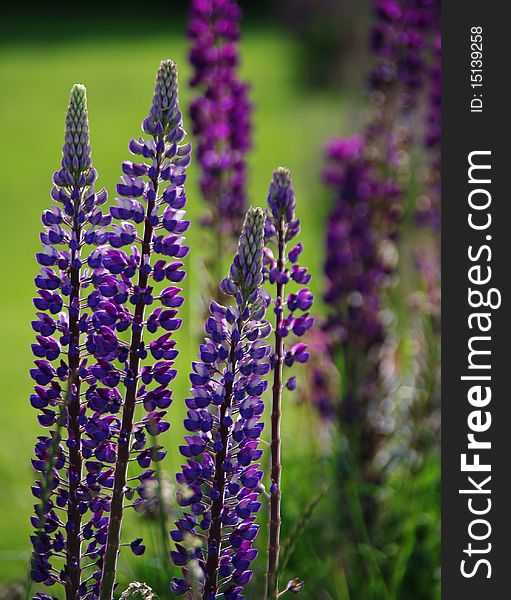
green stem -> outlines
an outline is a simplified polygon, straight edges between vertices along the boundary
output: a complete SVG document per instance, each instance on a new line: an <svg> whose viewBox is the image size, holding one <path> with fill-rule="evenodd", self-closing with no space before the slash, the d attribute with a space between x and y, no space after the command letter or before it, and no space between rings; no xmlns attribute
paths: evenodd
<svg viewBox="0 0 511 600"><path fill-rule="evenodd" d="M162 470L159 460L155 464L155 477L157 485L158 515L158 519L162 546L162 563L169 581L172 576L169 560L170 554L169 531L167 524L167 517L165 512L163 491L162 490ZM157 445L157 437L152 435L153 445Z"/></svg>
<svg viewBox="0 0 511 600"><path fill-rule="evenodd" d="M281 309L276 313L275 334L275 354L276 358L272 394L271 437L271 473L269 535L266 600L276 600L278 596L278 585L281 520L281 475L282 471L281 456L281 431L283 372L284 350L284 341L279 332L283 318ZM278 239L278 251L277 270L283 273L285 265L285 234L284 219L281 217L277 233ZM284 290L284 283L277 282L277 302L283 310Z"/></svg>

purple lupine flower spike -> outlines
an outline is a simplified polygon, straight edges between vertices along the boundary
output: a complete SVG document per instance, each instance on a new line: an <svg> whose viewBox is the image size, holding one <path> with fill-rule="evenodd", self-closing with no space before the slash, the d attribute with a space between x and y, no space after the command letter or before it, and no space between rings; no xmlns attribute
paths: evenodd
<svg viewBox="0 0 511 600"><path fill-rule="evenodd" d="M162 61L158 71L153 99L149 114L141 126L147 136L131 140L129 148L140 161L123 163L124 176L116 188L119 196L110 212L117 223L109 234L109 244L99 248L88 263L94 270L93 282L96 288L88 301L93 305L95 329L88 337L87 344L99 363L90 373L95 414L87 421L91 436L89 451L98 460L100 469L111 464L112 492L108 499L110 515L101 540L95 593L103 600L112 600L125 499L137 493L142 497L148 478L152 477L151 462L160 460L166 455L162 447L150 441L170 427L163 418L171 401L169 385L177 374L173 367L177 351L172 335L182 324L177 312L183 301L178 284L185 276L182 259L188 252L183 236L190 224L184 217L186 169L190 162L191 145L182 143L185 135L178 103L177 71L173 61ZM143 468L138 491L127 485L128 462L135 460ZM136 540L130 545L135 555L143 552L142 540ZM144 406L145 414L138 419L135 412L136 404ZM117 412L121 407L121 418L112 420L108 413ZM129 331L129 341L121 334ZM166 279L169 287L159 286ZM143 363L149 355L153 360Z"/></svg>
<svg viewBox="0 0 511 600"><path fill-rule="evenodd" d="M384 293L395 273L397 254L395 246L397 228L393 226L397 221L399 212L393 213L391 208L401 201L400 189L384 176L373 156L371 145L362 135L344 139L334 140L327 150L329 159L326 180L336 191L336 198L327 223L325 272L326 276L325 302L328 312L322 328L328 337L327 348L328 358L320 371L312 371L310 380L315 384L314 395L320 402L318 408L324 408L326 390L322 372L328 363L337 364L343 360L341 401L336 412L361 472L372 485L378 482L371 467L381 438L371 417L384 389L381 367L387 332L387 322L384 310ZM370 498L365 504L367 519L372 518L374 504Z"/></svg>
<svg viewBox="0 0 511 600"><path fill-rule="evenodd" d="M197 89L198 94L191 104L190 113L197 142L197 157L201 170L200 183L202 194L209 206L212 215L204 220L213 230L217 237L220 254L215 260L220 260L224 252L232 253L225 240L236 241L246 210L246 154L251 146L251 125L250 120L251 106L247 84L239 80L238 72L239 60L237 43L240 35L241 10L236 0L192 0L189 17L189 35L192 40L190 59L194 71L190 86Z"/></svg>
<svg viewBox="0 0 511 600"><path fill-rule="evenodd" d="M261 209L251 208L247 214L237 252L228 277L221 284L223 293L234 297L236 304L225 306L213 301L210 306L210 316L204 325L207 336L200 348L199 362L193 362L191 375L192 395L186 401L188 411L185 426L190 433L180 451L187 460L177 478L179 485L178 502L186 511L171 534L177 548L171 554L173 562L183 568L184 577L173 579L172 590L179 595L186 593L193 584L191 569L194 564L200 575L198 583L203 600L213 600L220 597L239 600L243 598L242 591L253 575L249 566L258 554L252 543L259 530L254 518L261 505L258 499L258 486L263 475L256 461L262 456L258 444L263 425L260 419L264 408L261 397L268 384L263 378L269 371L270 347L262 341L270 334L271 326L264 319L266 300L261 291L265 215Z"/></svg>
<svg viewBox="0 0 511 600"><path fill-rule="evenodd" d="M296 291L285 296L286 287L291 281L300 286L309 284L310 276L305 268L299 266L298 259L303 249L302 243L298 243L288 250L288 244L294 240L300 231L300 222L295 215L295 195L290 170L279 167L273 174L268 196L269 213L266 224L266 238L268 246L274 246L278 254L275 258L270 247L265 248L266 273L270 282L275 288L274 308L275 316L275 343L273 351L272 364L274 371L272 394L271 435L271 466L270 511L267 581L266 599L275 600L278 596L278 578L280 543L281 511L281 439L280 432L284 367L291 367L295 361L306 362L310 356L305 343L285 344L290 333L297 337L302 337L312 326L315 320L308 314L314 299L308 287L301 287ZM292 391L295 387L295 379L292 375L285 385Z"/></svg>
<svg viewBox="0 0 511 600"><path fill-rule="evenodd" d="M432 77L433 88L435 76L440 81L438 70L429 66L431 62L435 63L435 36L439 29L440 3L436 0L375 0L374 5L375 22L371 32L371 48L376 58L376 63L369 76L370 89L375 102L373 115L365 130L366 143L372 154L377 156L382 174L387 173L387 185L395 190L395 194L387 194L378 216L380 228L386 225L389 237L396 237L396 218L403 210L406 181L401 180L399 173L406 169L410 148L416 136L414 124L417 120L414 113L419 113L418 104L428 76ZM428 206L422 206L419 202L417 219L421 222L427 221L431 216ZM430 99L435 105L436 95L434 91ZM423 204L429 204L422 199Z"/></svg>
<svg viewBox="0 0 511 600"><path fill-rule="evenodd" d="M372 345L383 341L383 326L381 318L381 289L388 271L379 254L374 214L369 203L380 194L381 188L378 173L367 157L365 142L361 135L332 141L327 150L329 162L326 174L326 182L337 191L337 199L328 220L326 243L327 252L325 264L327 282L325 301L330 308L330 316L326 326L336 346L348 343L364 355Z"/></svg>
<svg viewBox="0 0 511 600"><path fill-rule="evenodd" d="M414 138L413 117L427 73L439 82L439 70L436 66L435 34L439 23L439 3L435 0L374 0L375 23L371 33L371 48L377 59L368 79L374 102L372 114L363 134L330 141L327 150L326 183L335 190L336 199L328 221L325 270L327 281L325 300L330 311L324 327L330 338L329 356L334 360L339 350L347 349L354 368L347 368L345 372L358 375L344 381L342 413L349 423L354 423L365 409L362 405L367 402L378 383L379 360L386 330L382 314L384 289L395 276L398 262L398 223L405 209L406 181L401 174L408 172L409 152ZM421 221L435 220L437 189L420 196L417 219ZM433 89L430 99L432 106L428 136L433 147L438 133L438 89ZM435 59L430 69L431 53ZM439 166L433 155L433 165Z"/></svg>
<svg viewBox="0 0 511 600"><path fill-rule="evenodd" d="M50 585L58 582L64 585L68 599L84 597L82 546L82 522L94 495L93 485L83 477L83 423L84 405L81 398L87 374L87 352L82 347L82 338L91 326L90 313L85 304L84 290L89 282L89 275L83 265L86 260L82 255L87 245L101 242L103 228L110 223L110 216L102 214L100 207L106 200L106 191L95 193L94 186L98 174L92 167L85 86L76 84L72 89L67 117L61 169L54 174L51 197L57 204L43 213L44 232L40 235L44 250L36 255L41 269L35 280L38 289L34 304L39 312L32 325L37 334L32 349L37 359L30 375L37 382L31 400L32 406L41 411L38 418L41 425L51 429L49 436L40 436L36 445L36 457L32 466L43 475L31 489L38 502L32 523L36 530L31 538L33 546L32 577L35 582ZM60 572L53 568L53 557L65 560Z"/></svg>

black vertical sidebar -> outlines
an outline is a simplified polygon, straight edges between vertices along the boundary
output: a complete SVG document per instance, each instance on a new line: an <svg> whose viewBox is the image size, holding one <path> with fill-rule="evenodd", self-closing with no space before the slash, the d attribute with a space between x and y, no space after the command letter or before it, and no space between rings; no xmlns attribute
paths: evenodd
<svg viewBox="0 0 511 600"><path fill-rule="evenodd" d="M465 0L461 2L446 0L442 4L442 67L443 71L442 118L442 405L442 599L447 600L498 600L511 597L511 350L511 210L511 100L509 92L511 30L505 12L506 2ZM479 308L469 305L469 288L480 291L482 296L472 293L472 304L484 303ZM479 61L478 31L481 36L481 67ZM469 154L471 159L476 166L469 176ZM503 299L500 308L496 308L499 296ZM469 358L470 344L475 353Z"/></svg>

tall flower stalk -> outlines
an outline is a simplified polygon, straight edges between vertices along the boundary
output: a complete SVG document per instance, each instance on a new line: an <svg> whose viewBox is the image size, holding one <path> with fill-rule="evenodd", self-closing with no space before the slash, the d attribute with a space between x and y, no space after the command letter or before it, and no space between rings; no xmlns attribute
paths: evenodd
<svg viewBox="0 0 511 600"><path fill-rule="evenodd" d="M308 312L314 299L308 288L300 288L297 293L288 294L285 298L286 285L293 281L299 285L309 284L310 276L305 268L299 266L297 260L304 247L299 243L288 251L287 246L300 232L300 222L295 215L295 196L290 171L284 168L279 168L274 172L268 195L269 212L265 230L267 244L277 247L275 257L270 248L265 248L265 259L268 278L275 290L275 296L273 300L275 316L274 343L272 358L273 376L271 418L271 466L270 511L266 599L275 600L279 595L278 584L281 518L281 427L284 366L291 367L294 361L305 362L310 358L306 345L300 342L286 349L285 339L292 333L299 338L312 326L314 321ZM292 376L286 384L289 389L294 389L296 380Z"/></svg>
<svg viewBox="0 0 511 600"><path fill-rule="evenodd" d="M43 427L55 427L48 436L40 436L36 445L36 457L32 466L43 475L32 488L33 494L41 502L35 506L36 515L31 521L37 532L31 538L34 550L32 560L32 580L51 586L58 582L64 585L67 600L82 597L87 588L82 581L82 572L86 567L82 553L82 522L94 490L83 477L82 422L84 407L81 400L83 382L87 379L87 350L83 347L82 338L92 325L90 311L85 300L85 290L90 282L83 255L88 245L103 242L105 235L101 229L110 222L110 217L102 214L100 207L107 199L104 189L96 195L94 187L98 174L92 166L85 86L77 84L72 89L67 117L61 169L54 174L51 196L57 204L43 213L44 232L40 235L44 250L36 256L41 269L35 280L38 291L33 303L39 312L32 325L37 334L32 350L37 358L30 374L36 383L31 400L32 406L41 411L37 419ZM64 562L60 572L52 564L54 558Z"/></svg>
<svg viewBox="0 0 511 600"><path fill-rule="evenodd" d="M228 276L221 284L223 294L234 297L234 304L224 306L214 301L210 304L210 315L205 326L207 338L200 348L200 360L192 364L192 396L185 401L189 410L184 425L190 433L180 451L187 461L176 478L181 487L177 501L186 511L171 533L177 549L171 553L174 564L183 567L184 578L173 579L172 588L176 594L184 594L193 587L195 577L203 600L213 600L221 596L229 600L241 599L243 588L253 576L249 566L258 554L252 545L259 528L254 521L261 504L258 500L258 487L263 474L256 462L261 456L258 444L263 425L260 419L264 407L261 397L268 384L263 378L269 371L270 347L263 342L272 329L264 318L267 303L261 293L265 214L261 209L251 208L247 213L235 258Z"/></svg>
<svg viewBox="0 0 511 600"><path fill-rule="evenodd" d="M191 0L188 31L192 42L190 61L194 70L190 85L198 92L190 107L190 113L197 144L196 155L201 169L200 184L202 194L209 208L209 214L202 220L211 230L216 241L216 246L211 258L218 274L222 272L224 259L233 252L246 210L246 154L251 145L250 103L247 84L241 81L238 74L239 61L238 42L240 35L241 10L236 0Z"/></svg>
<svg viewBox="0 0 511 600"><path fill-rule="evenodd" d="M330 338L329 352L336 361L341 353L344 362L341 420L353 424L363 418L368 424L368 402L383 396L379 380L381 352L388 332L384 311L386 307L384 292L395 279L398 261L399 224L407 209L407 178L410 168L410 152L418 114L417 107L424 84L432 42L431 30L436 26L436 0L374 0L375 21L371 31L371 49L377 59L368 77L373 111L362 135L331 140L327 148L326 183L335 190L336 198L329 218L326 242L327 254L325 265L327 284L325 300L329 308L329 315L325 326ZM367 439L362 443L363 462L370 462L376 450L376 437L366 424Z"/></svg>
<svg viewBox="0 0 511 600"><path fill-rule="evenodd" d="M326 283L325 301L330 310L325 326L330 338L330 351L335 356L341 351L345 353L345 375L343 383L343 420L352 425L358 421L363 409L361 400L378 383L372 378L378 375L370 359L376 359L385 335L381 297L389 271L380 250L381 238L378 231L375 207L371 206L375 198L384 198L386 193L394 194L392 186L381 180L380 175L374 164L368 159L366 142L362 136L354 136L331 142L328 149L329 162L326 177L327 183L337 190L337 197L327 225L327 249L325 265Z"/></svg>
<svg viewBox="0 0 511 600"><path fill-rule="evenodd" d="M120 222L109 235L109 246L101 247L93 258L96 274L94 280L98 293L95 315L101 326L91 341L100 366L94 374L98 382L112 388L122 381L126 389L121 402L122 416L115 435L111 440L109 462L113 463L113 487L110 502L110 513L99 587L99 600L112 600L125 500L128 489L128 463L135 458L141 467L148 468L151 462L161 460L165 454L159 445L146 446L147 435L154 436L168 429L169 425L163 419L172 396L167 387L177 373L172 367L177 354L172 334L182 325L176 310L183 302L178 286L167 287L158 295L154 294L154 285L166 279L173 283L180 282L185 276L181 259L189 252L182 237L190 223L183 218L186 199L183 186L186 178L185 170L190 162L190 145L180 145L185 135L178 103L177 71L173 61L167 60L162 62L158 71L152 105L147 118L143 121L142 128L147 137L131 140L129 147L134 155L142 157L142 162L125 162L123 182L117 186L117 206L111 208L112 217ZM140 421L136 421L135 408L142 403L147 413ZM130 330L130 339L127 344L115 333ZM160 305L147 316L145 309L158 299ZM139 539L131 545L136 554L143 551ZM163 335L149 342L147 336L163 329ZM142 365L149 352L158 362ZM141 483L153 474L147 470L140 477ZM132 244L130 253L118 249ZM115 359L122 365L120 369L112 364ZM159 384L153 389L147 389L152 382ZM136 225L144 226L141 235ZM157 255L164 257L152 262ZM124 305L130 301L131 310Z"/></svg>

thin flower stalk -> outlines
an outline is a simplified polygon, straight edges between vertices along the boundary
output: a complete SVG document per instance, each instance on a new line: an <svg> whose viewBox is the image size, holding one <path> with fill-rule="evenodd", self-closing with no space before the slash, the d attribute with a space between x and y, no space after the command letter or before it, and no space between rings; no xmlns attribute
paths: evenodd
<svg viewBox="0 0 511 600"><path fill-rule="evenodd" d="M174 564L183 567L183 578L173 579L172 588L177 595L185 594L197 584L203 600L213 600L220 597L230 600L243 599L242 591L252 577L250 565L257 555L257 549L251 547L260 527L254 521L261 504L258 499L258 488L263 474L256 461L263 455L258 445L263 426L260 418L264 408L261 397L267 386L264 376L270 371L269 355L271 348L263 342L272 329L265 319L266 301L260 289L263 280L262 265L265 215L261 209L250 209L245 220L238 250L228 276L220 285L226 297L233 296L236 303L223 306L213 300L205 327L207 338L200 348L199 361L192 364L192 396L186 400L188 411L184 426L190 433L180 451L187 460L177 478L179 486L178 502L186 511L171 533L177 549L171 553Z"/></svg>
<svg viewBox="0 0 511 600"><path fill-rule="evenodd" d="M277 254L275 258L270 247L265 248L266 274L276 293L273 301L275 314L274 345L272 358L273 376L271 422L271 466L270 511L266 599L274 600L279 596L278 585L281 518L281 474L282 470L281 455L281 433L283 377L285 366L290 367L295 361L306 362L310 356L305 344L299 343L286 348L285 342L291 332L296 337L301 337L312 327L314 320L308 312L313 302L313 296L308 288L301 288L295 293L285 295L287 285L293 281L299 285L309 284L310 276L305 268L298 266L298 258L303 249L302 243L298 244L288 251L288 245L300 232L300 222L295 215L295 196L290 171L284 168L278 168L274 173L268 196L268 205L269 209L265 232L267 244L277 247ZM291 390L296 387L294 376L287 380L286 386Z"/></svg>

